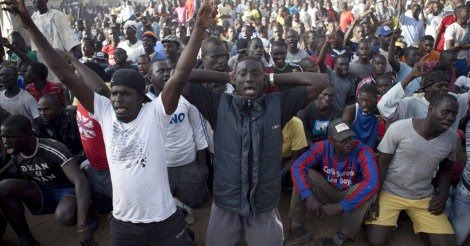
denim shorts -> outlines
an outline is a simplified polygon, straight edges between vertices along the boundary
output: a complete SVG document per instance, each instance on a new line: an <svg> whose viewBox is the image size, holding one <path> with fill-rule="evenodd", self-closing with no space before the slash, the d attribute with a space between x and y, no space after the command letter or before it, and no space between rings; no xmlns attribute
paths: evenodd
<svg viewBox="0 0 470 246"><path fill-rule="evenodd" d="M39 208L27 205L28 209L32 215L39 215L50 214L55 213L56 208L64 196L71 196L76 197L75 188L56 188L44 185L38 182L34 182L41 193L42 197L41 205Z"/></svg>

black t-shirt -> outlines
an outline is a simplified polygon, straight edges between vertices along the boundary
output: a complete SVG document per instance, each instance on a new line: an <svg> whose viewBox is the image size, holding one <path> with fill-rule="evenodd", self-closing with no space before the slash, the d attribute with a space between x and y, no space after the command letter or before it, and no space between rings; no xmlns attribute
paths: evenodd
<svg viewBox="0 0 470 246"><path fill-rule="evenodd" d="M327 139L327 129L329 122L337 118L341 118L341 110L336 107L337 106L332 105L328 110L320 112L316 109L315 102L311 102L305 109L299 111L298 116L303 122L306 135L307 139L312 143L323 140Z"/></svg>
<svg viewBox="0 0 470 246"><path fill-rule="evenodd" d="M273 73L278 74L290 73L297 72L303 72L302 68L298 65L292 63L288 63L284 68L280 69L273 66L271 68L273 69ZM297 86L291 85L280 85L279 87L278 85L279 91L285 91L293 88Z"/></svg>
<svg viewBox="0 0 470 246"><path fill-rule="evenodd" d="M14 164L22 173L25 179L32 181L39 182L42 184L58 188L73 187L73 185L66 176L62 169L63 165L69 165L73 157L69 150L61 143L52 139L38 138L37 141L36 151L32 156L28 157L23 156L23 154L14 155L11 160Z"/></svg>
<svg viewBox="0 0 470 246"><path fill-rule="evenodd" d="M217 120L218 106L222 95L223 96L232 96L230 95L225 95L221 93L214 93L198 84L190 83L189 92L185 97L190 103L194 105L211 125L212 129L216 130L217 126ZM298 111L306 107L308 103L308 94L306 86L298 86L292 89L278 93L273 93L268 96L281 96L281 103L280 108L282 117L281 122L282 128L292 117L296 115Z"/></svg>

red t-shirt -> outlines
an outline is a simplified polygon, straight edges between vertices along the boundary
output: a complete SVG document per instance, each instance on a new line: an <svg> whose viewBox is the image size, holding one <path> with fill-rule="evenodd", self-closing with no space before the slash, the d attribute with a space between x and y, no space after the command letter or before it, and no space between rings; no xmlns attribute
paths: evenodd
<svg viewBox="0 0 470 246"><path fill-rule="evenodd" d="M107 53L109 57L108 60L110 65L114 65L115 64L114 59L114 54L116 49L112 44L108 44L110 45L107 45L102 48L102 52L103 52Z"/></svg>
<svg viewBox="0 0 470 246"><path fill-rule="evenodd" d="M437 33L441 32L441 34L438 41L437 39L437 45L436 50L440 52L444 50L445 41L444 36L446 29L449 25L453 24L456 20L456 19L455 15L450 15L443 18L437 30Z"/></svg>
<svg viewBox="0 0 470 246"><path fill-rule="evenodd" d="M31 84L26 85L26 90L38 101L43 96L47 94L54 94L59 98L62 107L65 107L65 102L63 92L63 88L62 84L58 83L53 83L46 80L46 83L44 89L40 91L35 85L34 83L29 83Z"/></svg>
<svg viewBox="0 0 470 246"><path fill-rule="evenodd" d="M98 122L89 116L89 112L78 102L77 111L77 122L79 129L80 136L84 152L88 160L93 167L98 170L107 170L109 169L102 132L101 127Z"/></svg>

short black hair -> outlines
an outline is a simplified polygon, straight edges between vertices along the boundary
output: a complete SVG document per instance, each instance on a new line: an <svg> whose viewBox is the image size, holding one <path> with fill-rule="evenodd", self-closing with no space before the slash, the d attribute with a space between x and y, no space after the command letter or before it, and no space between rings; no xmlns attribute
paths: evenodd
<svg viewBox="0 0 470 246"><path fill-rule="evenodd" d="M363 85L359 88L359 93L370 93L376 95L378 95L377 86L375 84L371 83L367 83Z"/></svg>
<svg viewBox="0 0 470 246"><path fill-rule="evenodd" d="M207 37L203 42L201 46L201 55L204 56L208 51L211 47L222 46L226 47L225 46L221 40L219 38L215 37Z"/></svg>
<svg viewBox="0 0 470 246"><path fill-rule="evenodd" d="M29 64L29 66L33 73L38 76L42 79L46 79L48 76L48 69L46 65L42 63L38 62L33 62Z"/></svg>
<svg viewBox="0 0 470 246"><path fill-rule="evenodd" d="M243 58L239 59L236 63L234 67L234 69L235 71L239 63L243 62L244 61L248 61L248 60L257 62L257 63L261 64L261 67L265 68L264 67L260 59L257 58L252 56L244 56Z"/></svg>
<svg viewBox="0 0 470 246"><path fill-rule="evenodd" d="M429 41L434 42L435 40L433 36L429 35L425 35L421 40L421 42L424 41Z"/></svg>
<svg viewBox="0 0 470 246"><path fill-rule="evenodd" d="M406 48L405 48L404 52L404 56L407 57L409 57L410 56L412 52L419 52L419 49L416 47L408 47Z"/></svg>
<svg viewBox="0 0 470 246"><path fill-rule="evenodd" d="M349 62L349 58L348 55L344 54L339 54L341 55L337 55L334 59L335 64L339 59L347 59Z"/></svg>
<svg viewBox="0 0 470 246"><path fill-rule="evenodd" d="M448 100L452 101L453 102L458 103L456 97L450 94L444 93L439 93L431 98L429 106L431 107L435 107L441 104L443 101Z"/></svg>
<svg viewBox="0 0 470 246"><path fill-rule="evenodd" d="M42 99L49 100L56 106L61 107L61 103L59 97L55 94L50 93L43 95L40 99L40 100Z"/></svg>
<svg viewBox="0 0 470 246"><path fill-rule="evenodd" d="M2 126L7 127L13 128L15 130L19 132L24 133L24 135L33 134L32 125L31 121L25 116L19 114L15 114L10 116L5 120L3 121Z"/></svg>
<svg viewBox="0 0 470 246"><path fill-rule="evenodd" d="M278 41L274 41L271 46L273 49L276 45L276 47L283 47L287 49L287 45L285 41L283 40L276 40Z"/></svg>

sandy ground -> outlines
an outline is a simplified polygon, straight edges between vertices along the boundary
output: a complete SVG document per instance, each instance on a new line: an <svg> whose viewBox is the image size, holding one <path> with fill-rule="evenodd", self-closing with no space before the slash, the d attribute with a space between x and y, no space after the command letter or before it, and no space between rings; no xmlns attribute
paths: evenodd
<svg viewBox="0 0 470 246"><path fill-rule="evenodd" d="M42 245L49 246L67 246L78 245L75 228L69 228L62 226L56 221L52 215L35 216L33 217L27 212L28 223L32 229L33 234ZM392 237L388 245L413 246L425 245L419 235L415 235L412 230L412 226L410 222L403 222L401 228L394 232ZM318 238L322 237L333 236L337 225L341 218L337 217L324 222L313 219L308 221L306 228L314 233L315 239L307 245L315 245ZM194 245L204 245L204 237L208 222L211 202L207 201L201 208L195 210L196 223L190 227L196 232L196 239ZM99 221L99 229L94 235L99 245L111 245L109 230L109 226L107 222L107 216L100 216ZM283 192L282 199L279 208L285 226L286 220L289 207L289 195ZM16 236L9 226L3 240L5 245L19 245ZM365 241L363 231L361 231L358 236L357 240L353 242L348 242L344 245L367 245ZM464 246L470 246L469 239ZM243 243L238 245L244 245Z"/></svg>

